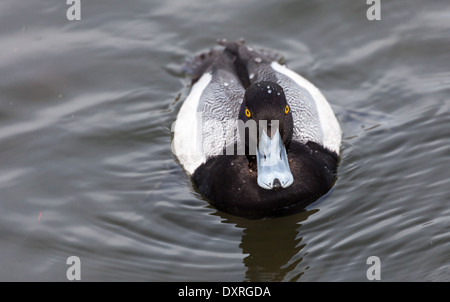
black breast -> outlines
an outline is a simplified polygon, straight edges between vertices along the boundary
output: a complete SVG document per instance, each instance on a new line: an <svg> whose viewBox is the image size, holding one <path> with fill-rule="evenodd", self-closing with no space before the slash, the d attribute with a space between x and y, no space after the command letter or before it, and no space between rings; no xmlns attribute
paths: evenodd
<svg viewBox="0 0 450 302"><path fill-rule="evenodd" d="M291 171L294 177L294 181L292 185L279 191L263 189L257 185L257 171L250 169L247 157L243 155L224 155L210 158L193 173L193 180L199 192L207 198L210 203L218 209L235 215L253 218L278 216L292 214L302 210L327 192L331 187L336 177L336 171L338 163L338 155L312 142L305 144L292 141L288 155Z"/></svg>

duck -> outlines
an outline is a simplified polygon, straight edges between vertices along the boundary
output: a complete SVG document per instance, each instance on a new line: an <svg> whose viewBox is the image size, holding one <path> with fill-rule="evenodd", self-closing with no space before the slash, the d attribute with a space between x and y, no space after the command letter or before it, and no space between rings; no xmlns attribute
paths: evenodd
<svg viewBox="0 0 450 302"><path fill-rule="evenodd" d="M191 77L190 90L180 108L172 128L173 135L171 147L176 159L190 178L196 191L217 210L233 215L251 218L278 217L299 212L328 192L333 186L337 177L342 132L337 118L331 106L318 88L309 81L280 62L279 55L271 51L247 46L244 40L232 41L218 40L219 48L212 48L209 52L198 55L185 64L185 70Z"/></svg>

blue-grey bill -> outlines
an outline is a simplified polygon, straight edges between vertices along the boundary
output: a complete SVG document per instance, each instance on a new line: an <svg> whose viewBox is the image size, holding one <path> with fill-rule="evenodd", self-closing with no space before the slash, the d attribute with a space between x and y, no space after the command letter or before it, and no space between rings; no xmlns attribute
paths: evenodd
<svg viewBox="0 0 450 302"><path fill-rule="evenodd" d="M270 138L263 129L257 149L257 182L260 187L266 189L274 189L274 182L278 187L281 183L281 188L286 188L292 184L294 179L289 167L287 152L278 129L277 129L274 135ZM279 182L275 182L277 178Z"/></svg>

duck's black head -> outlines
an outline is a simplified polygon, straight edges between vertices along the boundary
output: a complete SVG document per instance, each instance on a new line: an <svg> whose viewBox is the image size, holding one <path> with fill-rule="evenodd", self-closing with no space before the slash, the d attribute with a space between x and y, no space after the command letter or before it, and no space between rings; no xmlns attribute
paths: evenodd
<svg viewBox="0 0 450 302"><path fill-rule="evenodd" d="M239 120L243 122L240 126L244 129L240 133L241 141L245 141L245 154L249 161L249 166L257 168L258 177L257 179L258 185L262 188L270 190L277 190L285 188L289 186L293 183L293 177L289 167L288 154L289 147L293 134L293 119L290 107L287 101L282 87L275 83L270 81L262 81L251 84L247 89L239 113Z"/></svg>

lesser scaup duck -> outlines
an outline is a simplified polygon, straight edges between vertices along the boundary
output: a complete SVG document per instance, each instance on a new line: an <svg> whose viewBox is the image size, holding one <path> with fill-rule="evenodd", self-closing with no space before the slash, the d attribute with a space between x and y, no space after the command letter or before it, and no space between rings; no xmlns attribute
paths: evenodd
<svg viewBox="0 0 450 302"><path fill-rule="evenodd" d="M173 130L172 150L185 170L191 177L198 191L216 208L235 215L253 217L279 216L297 212L329 191L335 181L341 141L341 130L332 108L319 90L303 77L281 64L267 51L257 51L247 46L241 40L236 42L219 41L224 49L215 49L208 53L200 55L187 65L192 76L191 90L179 111Z"/></svg>

